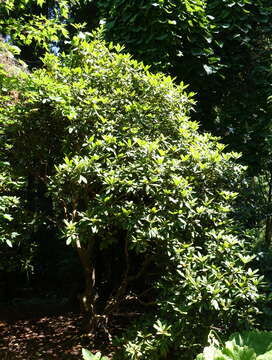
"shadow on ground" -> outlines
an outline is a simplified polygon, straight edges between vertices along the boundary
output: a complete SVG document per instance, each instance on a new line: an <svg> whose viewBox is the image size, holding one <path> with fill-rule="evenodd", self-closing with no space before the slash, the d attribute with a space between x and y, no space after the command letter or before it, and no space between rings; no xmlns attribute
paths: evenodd
<svg viewBox="0 0 272 360"><path fill-rule="evenodd" d="M35 306L26 308L20 307L6 307L2 305L0 309L0 360L31 360L42 359L46 360L57 359L65 359L70 360L74 359L81 360L81 347L89 347L90 343L89 338L81 333L80 326L82 319L81 315L75 312L57 309L51 306L51 309L37 309Z"/></svg>

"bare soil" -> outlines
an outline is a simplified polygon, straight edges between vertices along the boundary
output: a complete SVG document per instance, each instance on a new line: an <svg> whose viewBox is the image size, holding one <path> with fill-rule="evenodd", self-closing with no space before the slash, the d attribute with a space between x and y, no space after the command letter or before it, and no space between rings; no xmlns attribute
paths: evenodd
<svg viewBox="0 0 272 360"><path fill-rule="evenodd" d="M47 360L60 359L71 360L75 359L82 360L81 352L84 347L94 352L99 351L108 356L114 350L107 341L102 340L98 346L91 345L91 336L83 333L81 329L82 316L78 312L60 308L56 305L51 304L46 307L44 305L39 307L35 306L20 307L1 306L0 311L0 360L33 360L40 359Z"/></svg>

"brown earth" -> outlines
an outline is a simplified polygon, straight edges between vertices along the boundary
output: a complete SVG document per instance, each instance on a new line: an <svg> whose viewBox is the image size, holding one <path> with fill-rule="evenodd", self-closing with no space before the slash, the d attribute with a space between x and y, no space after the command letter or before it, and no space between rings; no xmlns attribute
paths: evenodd
<svg viewBox="0 0 272 360"><path fill-rule="evenodd" d="M81 352L83 347L95 352L99 349L103 354L108 355L114 350L107 342L100 339L98 346L91 345L91 336L83 333L81 330L82 317L79 313L63 309L63 311L50 305L51 308L42 308L38 309L33 306L33 310L29 307L26 309L22 308L0 307L0 360L38 360L36 359L49 360L63 359L70 360L76 359L78 360L82 359Z"/></svg>

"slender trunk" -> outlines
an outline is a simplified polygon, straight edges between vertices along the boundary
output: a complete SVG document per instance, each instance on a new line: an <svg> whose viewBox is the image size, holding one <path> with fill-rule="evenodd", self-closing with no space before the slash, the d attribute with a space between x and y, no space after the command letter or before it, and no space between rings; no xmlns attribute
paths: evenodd
<svg viewBox="0 0 272 360"><path fill-rule="evenodd" d="M95 329L97 320L97 315L95 309L95 292L94 288L95 280L95 270L93 266L88 266L88 267L84 269L85 277L85 288L83 294L80 295L80 301L81 309L84 315L84 320L85 328L91 331Z"/></svg>
<svg viewBox="0 0 272 360"><path fill-rule="evenodd" d="M267 207L269 210L269 214L267 214L266 222L265 227L265 244L268 249L271 245L272 233L272 217L270 213L270 207L272 199L272 174L270 173L269 189L268 192Z"/></svg>
<svg viewBox="0 0 272 360"><path fill-rule="evenodd" d="M76 246L79 257L84 270L85 280L85 288L79 299L80 299L81 309L84 316L84 328L91 333L95 333L98 328L103 329L110 339L111 337L108 331L108 322L112 315L118 308L121 302L125 299L128 283L141 277L152 260L151 256L146 258L137 274L133 276L128 276L130 269L128 247L128 238L126 235L124 246L124 260L125 264L121 282L118 288L114 290L105 305L103 310L99 315L96 308L96 302L98 297L95 288L96 283L95 262L95 239L90 240L87 246L81 244L80 240L76 241Z"/></svg>
<svg viewBox="0 0 272 360"><path fill-rule="evenodd" d="M79 257L84 270L85 280L85 288L83 293L79 297L81 310L84 316L84 328L89 331L94 331L97 326L98 316L96 312L95 305L96 300L95 287L95 276L94 253L94 246L95 240L93 239L89 241L88 246L84 247L80 242L80 240L77 241L76 245Z"/></svg>
<svg viewBox="0 0 272 360"><path fill-rule="evenodd" d="M265 244L268 249L271 245L272 231L272 220L271 216L268 216L266 220L265 231Z"/></svg>

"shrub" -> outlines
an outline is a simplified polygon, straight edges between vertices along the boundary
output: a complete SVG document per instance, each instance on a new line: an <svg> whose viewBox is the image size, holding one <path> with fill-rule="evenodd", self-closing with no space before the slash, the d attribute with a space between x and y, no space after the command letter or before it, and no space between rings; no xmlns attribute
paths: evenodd
<svg viewBox="0 0 272 360"><path fill-rule="evenodd" d="M7 110L7 116L12 116L14 124L10 131L14 144L12 156L20 152L20 162L16 165L19 173L26 176L30 173L36 183L47 187L52 198L56 222L62 227L66 242L76 248L85 272L86 286L81 301L92 330L102 326L106 329L108 319L124 299L130 288L134 299L138 297L134 280L148 278L151 266L155 269L159 296L157 300L158 314L149 324L153 332L138 335L133 349L126 347L129 358L158 359L173 351L175 356L192 344L205 344L210 327L223 324L227 329L253 323L262 297L258 291L262 281L256 271L251 270L249 264L252 258L246 242L231 219L231 202L236 197L243 168L236 164L237 154L225 152L222 144L209 134L199 134L197 123L190 121L189 114L193 103L192 94L186 94L184 84L174 85L172 79L161 74L151 74L144 65L121 53L121 46L108 48L99 40L87 42L84 33L72 40L70 53L57 56L47 55L44 61L47 68L25 76L19 85L21 93L19 101ZM98 257L106 253L107 249L113 250L118 262L113 266L112 257L107 255L99 270ZM111 287L111 279L116 271L119 280ZM161 347L161 337L166 345Z"/></svg>

